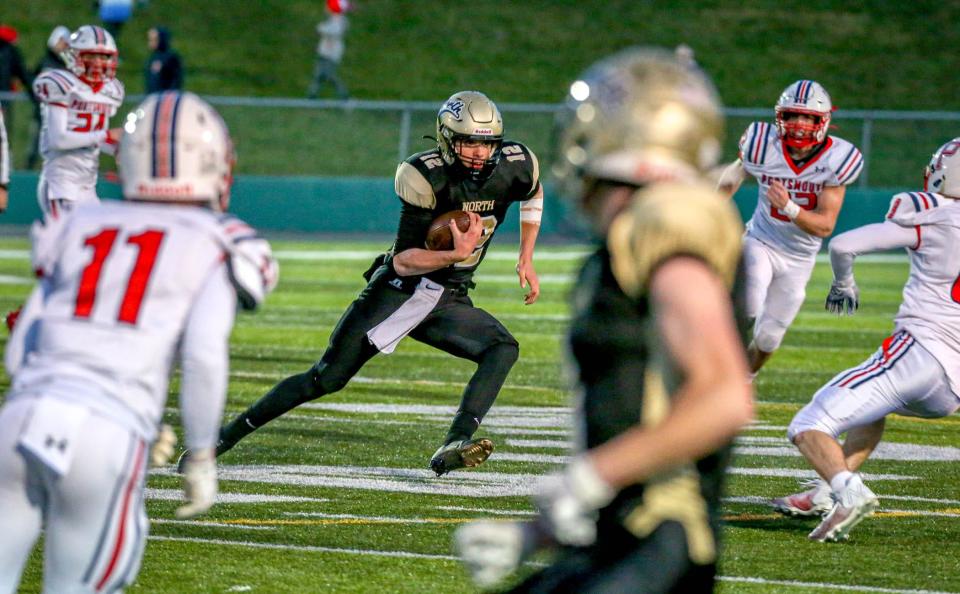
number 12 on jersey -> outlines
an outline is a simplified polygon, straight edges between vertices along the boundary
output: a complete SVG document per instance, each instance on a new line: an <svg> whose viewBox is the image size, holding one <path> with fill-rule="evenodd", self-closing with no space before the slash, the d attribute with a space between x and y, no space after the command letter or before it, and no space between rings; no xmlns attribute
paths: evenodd
<svg viewBox="0 0 960 594"><path fill-rule="evenodd" d="M136 260L131 270L117 317L118 321L132 325L136 324L149 280L165 233L160 230L147 230L141 233L129 236L124 244L138 250ZM90 318L97 296L97 290L104 263L115 247L120 232L118 228L107 228L85 238L84 245L93 248L92 259L83 269L76 298L74 316L78 318Z"/></svg>

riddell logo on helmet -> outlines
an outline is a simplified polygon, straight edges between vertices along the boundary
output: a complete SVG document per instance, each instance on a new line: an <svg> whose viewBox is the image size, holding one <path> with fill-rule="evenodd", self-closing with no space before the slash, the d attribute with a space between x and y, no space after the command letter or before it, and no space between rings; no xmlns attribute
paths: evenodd
<svg viewBox="0 0 960 594"><path fill-rule="evenodd" d="M179 197L190 196L194 194L194 190L192 184L172 185L150 185L142 183L137 186L137 194L146 197Z"/></svg>
<svg viewBox="0 0 960 594"><path fill-rule="evenodd" d="M474 130L473 134L478 135L492 135L493 133L492 129L488 128L478 128Z"/></svg>

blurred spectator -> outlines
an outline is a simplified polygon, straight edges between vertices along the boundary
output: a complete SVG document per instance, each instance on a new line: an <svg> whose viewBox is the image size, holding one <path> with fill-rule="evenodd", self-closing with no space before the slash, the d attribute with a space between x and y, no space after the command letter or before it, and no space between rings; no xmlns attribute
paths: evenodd
<svg viewBox="0 0 960 594"><path fill-rule="evenodd" d="M99 11L99 15L105 29L113 36L115 41L119 46L119 40L120 32L123 26L130 18L133 12L133 0L97 0L95 3Z"/></svg>
<svg viewBox="0 0 960 594"><path fill-rule="evenodd" d="M345 13L350 7L347 0L326 0L327 20L318 24L316 30L321 37L316 50L317 55L312 79L307 96L312 99L317 97L322 86L327 82L334 85L337 97L342 100L350 97L346 86L337 73L344 51L344 38L349 25Z"/></svg>
<svg viewBox="0 0 960 594"><path fill-rule="evenodd" d="M69 44L70 29L61 25L54 28L48 39L46 51L33 70L32 74L35 78L45 71L55 69L65 69L66 65L62 56ZM33 170L38 164L40 159L39 142L41 123L41 104L35 96L31 94L34 107L34 133L27 162L27 167Z"/></svg>
<svg viewBox="0 0 960 594"><path fill-rule="evenodd" d="M171 48L170 41L171 35L167 27L153 27L148 32L148 45L152 52L148 58L145 69L145 93L151 93L169 90L180 90L183 85L183 79L182 62L179 54Z"/></svg>
<svg viewBox="0 0 960 594"><path fill-rule="evenodd" d="M0 214L6 210L8 203L8 190L10 167L9 149L2 111L0 111Z"/></svg>
<svg viewBox="0 0 960 594"><path fill-rule="evenodd" d="M29 89L32 85L32 78L26 69L21 52L16 45L18 34L16 29L8 25L0 24L0 91L7 92L17 90L13 82L18 79L25 89ZM12 103L8 101L0 101L8 129L13 129Z"/></svg>

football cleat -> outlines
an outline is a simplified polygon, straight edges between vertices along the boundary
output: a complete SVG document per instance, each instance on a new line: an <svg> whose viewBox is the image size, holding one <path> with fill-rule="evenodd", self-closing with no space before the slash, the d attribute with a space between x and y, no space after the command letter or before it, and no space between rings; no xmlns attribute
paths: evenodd
<svg viewBox="0 0 960 594"><path fill-rule="evenodd" d="M190 451L189 449L184 449L178 458L176 465L176 469L178 474L183 474L185 470L186 464L189 457Z"/></svg>
<svg viewBox="0 0 960 594"><path fill-rule="evenodd" d="M879 503L877 497L862 481L858 475L854 475L847 482L846 486L839 492L834 494L834 504L831 510L821 522L807 537L811 540L821 542L838 542L847 539L850 531L865 518L873 514Z"/></svg>
<svg viewBox="0 0 960 594"><path fill-rule="evenodd" d="M453 470L466 467L470 468L478 466L488 458L494 449L493 442L487 438L479 438L470 440L454 441L441 447L435 452L430 461L430 467L439 477Z"/></svg>
<svg viewBox="0 0 960 594"><path fill-rule="evenodd" d="M178 458L176 463L177 473L184 474L187 460L190 454L190 449L184 449ZM231 448L232 446L224 448L224 440L221 439L217 441L216 448L216 456L218 459L220 455Z"/></svg>
<svg viewBox="0 0 960 594"><path fill-rule="evenodd" d="M805 517L822 516L830 512L833 505L830 486L824 480L817 479L803 483L806 486L813 487L805 491L772 500L771 504L775 511L790 517Z"/></svg>

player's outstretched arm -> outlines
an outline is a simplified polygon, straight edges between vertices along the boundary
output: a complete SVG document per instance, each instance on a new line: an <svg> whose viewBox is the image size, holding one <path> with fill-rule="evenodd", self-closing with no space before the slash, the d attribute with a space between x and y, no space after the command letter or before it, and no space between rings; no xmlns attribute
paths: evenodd
<svg viewBox="0 0 960 594"><path fill-rule="evenodd" d="M527 306L537 301L540 292L539 279L534 267L533 260L534 247L539 233L540 225L536 223L521 222L521 231L520 252L516 269L521 288L529 288L523 300Z"/></svg>
<svg viewBox="0 0 960 594"><path fill-rule="evenodd" d="M906 227L888 221L881 223L870 224L843 233L830 240L829 250L834 279L825 302L825 309L834 313L852 315L859 306L859 292L854 279L853 267L856 257L862 254L914 246L918 241L918 231L912 227Z"/></svg>
<svg viewBox="0 0 960 594"><path fill-rule="evenodd" d="M229 337L233 325L237 301L236 293L224 264L213 272L198 296L189 315L181 342L182 375L180 399L180 406L185 435L185 444L190 456L184 464L183 479L185 504L176 510L176 517L183 519L202 514L214 504L217 491L215 448L226 395L229 354Z"/></svg>

